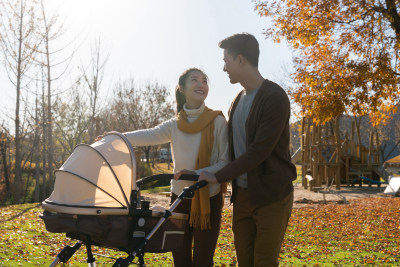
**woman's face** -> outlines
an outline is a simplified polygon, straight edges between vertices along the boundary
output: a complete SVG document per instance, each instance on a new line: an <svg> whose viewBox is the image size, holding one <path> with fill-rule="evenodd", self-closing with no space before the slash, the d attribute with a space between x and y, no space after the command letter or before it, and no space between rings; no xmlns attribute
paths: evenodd
<svg viewBox="0 0 400 267"><path fill-rule="evenodd" d="M199 71L191 71L186 78L185 85L182 89L186 99L186 108L192 109L199 108L207 97L209 89L208 84L207 76Z"/></svg>

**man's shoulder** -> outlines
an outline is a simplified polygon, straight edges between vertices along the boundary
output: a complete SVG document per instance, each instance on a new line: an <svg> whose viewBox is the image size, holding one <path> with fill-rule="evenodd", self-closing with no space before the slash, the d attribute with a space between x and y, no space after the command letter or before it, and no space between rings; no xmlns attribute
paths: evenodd
<svg viewBox="0 0 400 267"><path fill-rule="evenodd" d="M256 97L266 98L270 99L271 97L275 98L288 99L288 95L286 91L278 84L269 80L266 79L265 81L260 88L260 89L257 96Z"/></svg>
<svg viewBox="0 0 400 267"><path fill-rule="evenodd" d="M261 86L259 91L261 91L261 94L282 94L287 95L287 94L283 88L278 84L274 82L267 79L265 79L265 80Z"/></svg>

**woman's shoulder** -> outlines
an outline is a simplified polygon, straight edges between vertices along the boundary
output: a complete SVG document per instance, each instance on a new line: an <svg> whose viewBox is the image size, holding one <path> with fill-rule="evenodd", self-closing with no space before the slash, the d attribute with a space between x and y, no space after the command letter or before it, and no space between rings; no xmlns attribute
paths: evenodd
<svg viewBox="0 0 400 267"><path fill-rule="evenodd" d="M168 131L172 130L172 129L177 127L176 118L174 117L169 119L165 121L164 121L154 128L159 128L159 129L164 131Z"/></svg>
<svg viewBox="0 0 400 267"><path fill-rule="evenodd" d="M176 124L177 120L176 116L175 116L171 118L167 120L166 120L160 124L167 125Z"/></svg>
<svg viewBox="0 0 400 267"><path fill-rule="evenodd" d="M218 126L226 126L227 124L227 122L224 116L222 115L218 115L214 120L215 125Z"/></svg>

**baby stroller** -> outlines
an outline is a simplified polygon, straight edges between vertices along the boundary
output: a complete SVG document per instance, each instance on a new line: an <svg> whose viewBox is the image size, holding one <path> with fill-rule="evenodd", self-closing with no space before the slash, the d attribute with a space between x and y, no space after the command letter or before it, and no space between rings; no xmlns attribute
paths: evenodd
<svg viewBox="0 0 400 267"><path fill-rule="evenodd" d="M92 245L111 248L125 252L129 254L126 258L119 258L112 266L128 266L137 257L140 265L144 265L143 257L145 252L160 253L180 249L188 215L172 212L184 198L191 198L196 190L206 185L204 180L184 189L177 199L167 210L161 209L156 210L151 207L149 201L145 201L140 198L140 187L148 183L162 179L173 179L171 174L163 174L147 177L136 181L136 162L132 146L125 136L117 132L110 132L100 140L90 145L82 144L77 146L61 168L55 172L56 178L53 192L42 204L44 211L40 216L44 221L47 231L55 233L66 233L67 237L78 240L74 247L66 246L58 255L50 266L56 266L59 262L66 263L83 244L87 249L87 260L88 266L95 266L95 261L91 249ZM180 179L196 181L199 176L193 175L184 175Z"/></svg>

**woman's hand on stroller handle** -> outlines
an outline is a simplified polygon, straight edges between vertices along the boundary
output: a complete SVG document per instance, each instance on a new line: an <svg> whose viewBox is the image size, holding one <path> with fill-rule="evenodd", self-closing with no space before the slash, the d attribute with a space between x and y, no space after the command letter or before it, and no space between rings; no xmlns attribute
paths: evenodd
<svg viewBox="0 0 400 267"><path fill-rule="evenodd" d="M181 170L174 174L173 180L174 178L174 180L178 180L182 177L181 176L186 174L191 175L196 175L198 174L193 171L185 169L184 169L182 170Z"/></svg>
<svg viewBox="0 0 400 267"><path fill-rule="evenodd" d="M185 170L183 170L179 172L179 180L184 180L197 182L188 188L193 191L205 186L209 183L208 182L204 180L202 181L198 180L199 176L198 174L197 174L193 171ZM176 173L174 176L174 179L177 180L175 177L176 177Z"/></svg>

